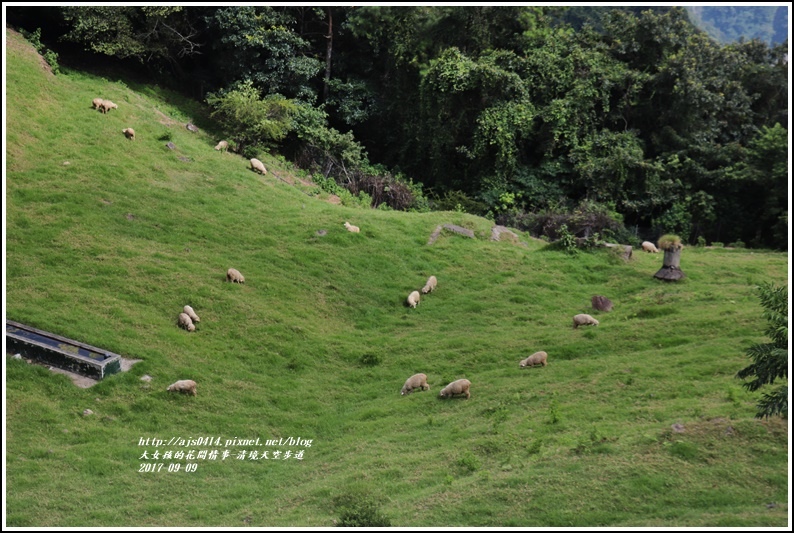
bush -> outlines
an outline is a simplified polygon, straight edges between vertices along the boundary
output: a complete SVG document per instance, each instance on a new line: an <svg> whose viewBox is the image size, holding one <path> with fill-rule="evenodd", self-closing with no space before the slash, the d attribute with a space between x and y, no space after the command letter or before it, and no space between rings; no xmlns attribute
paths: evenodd
<svg viewBox="0 0 794 533"><path fill-rule="evenodd" d="M736 241L728 244L729 247L740 248L745 248L745 244L743 241L739 240Z"/></svg>
<svg viewBox="0 0 794 533"><path fill-rule="evenodd" d="M383 514L374 498L362 490L348 493L338 496L334 500L334 506L339 514L339 518L336 522L337 527L391 527L391 523L388 517Z"/></svg>
<svg viewBox="0 0 794 533"><path fill-rule="evenodd" d="M20 33L33 45L36 50L45 60L51 68L53 73L57 75L60 71L58 61L58 54L53 51L48 49L40 40L41 32L41 28L38 28L32 33L20 28Z"/></svg>

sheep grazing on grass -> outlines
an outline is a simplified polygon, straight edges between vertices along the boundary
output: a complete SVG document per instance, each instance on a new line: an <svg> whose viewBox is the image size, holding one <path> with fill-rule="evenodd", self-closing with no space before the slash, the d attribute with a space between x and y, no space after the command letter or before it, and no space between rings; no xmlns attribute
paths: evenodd
<svg viewBox="0 0 794 533"><path fill-rule="evenodd" d="M428 279L425 285L421 290L422 294L427 294L431 292L436 288L437 284L437 279L436 277L431 275Z"/></svg>
<svg viewBox="0 0 794 533"><path fill-rule="evenodd" d="M245 283L245 279L243 275L237 270L233 268L228 268L226 275L226 280L233 283Z"/></svg>
<svg viewBox="0 0 794 533"><path fill-rule="evenodd" d="M216 145L214 149L217 150L227 151L228 147L228 142L224 140L222 140Z"/></svg>
<svg viewBox="0 0 794 533"><path fill-rule="evenodd" d="M118 105L108 100L104 100L100 103L99 107L100 111L104 114L105 114L111 109L118 109Z"/></svg>
<svg viewBox="0 0 794 533"><path fill-rule="evenodd" d="M100 98L94 98L92 102L93 108L95 109L99 109L102 104L104 100Z"/></svg>
<svg viewBox="0 0 794 533"><path fill-rule="evenodd" d="M531 367L539 364L543 366L547 366L547 353L544 351L538 351L520 362L520 368Z"/></svg>
<svg viewBox="0 0 794 533"><path fill-rule="evenodd" d="M168 386L166 390L170 392L179 392L187 394L197 395L197 391L196 389L197 385L195 381L191 380L180 380Z"/></svg>
<svg viewBox="0 0 794 533"><path fill-rule="evenodd" d="M647 241L644 241L641 246L644 251L650 253L658 253L659 251L655 245L651 242Z"/></svg>
<svg viewBox="0 0 794 533"><path fill-rule="evenodd" d="M470 394L469 389L471 384L469 380L465 379L459 379L449 384L440 391L439 398L446 398L462 394L468 399L470 398Z"/></svg>
<svg viewBox="0 0 794 533"><path fill-rule="evenodd" d="M195 326L192 321L191 317L187 314L183 312L179 314L178 321L178 325L183 328L191 332L195 330Z"/></svg>
<svg viewBox="0 0 794 533"><path fill-rule="evenodd" d="M135 133L134 129L130 128L126 128L122 131L128 139L133 140L135 139Z"/></svg>
<svg viewBox="0 0 794 533"><path fill-rule="evenodd" d="M187 305L185 305L183 309L183 312L189 316L191 320L195 323L199 323L200 319L191 306Z"/></svg>
<svg viewBox="0 0 794 533"><path fill-rule="evenodd" d="M348 231L356 233L360 233L360 228L356 226L352 225L348 222L346 221L344 224Z"/></svg>
<svg viewBox="0 0 794 533"><path fill-rule="evenodd" d="M592 325L597 326L600 322L588 314L578 314L573 317L573 327L576 328L583 325Z"/></svg>
<svg viewBox="0 0 794 533"><path fill-rule="evenodd" d="M409 294L409 295L407 299L407 304L412 308L416 308L420 301L420 295L419 291L414 291Z"/></svg>
<svg viewBox="0 0 794 533"><path fill-rule="evenodd" d="M251 158L250 161L251 166L252 170L259 172L263 175L267 173L266 169L263 163L259 160L255 158Z"/></svg>
<svg viewBox="0 0 794 533"><path fill-rule="evenodd" d="M427 382L427 378L426 374L422 373L417 373L406 380L404 385L401 390L401 395L410 394L414 389L429 390L430 387Z"/></svg>

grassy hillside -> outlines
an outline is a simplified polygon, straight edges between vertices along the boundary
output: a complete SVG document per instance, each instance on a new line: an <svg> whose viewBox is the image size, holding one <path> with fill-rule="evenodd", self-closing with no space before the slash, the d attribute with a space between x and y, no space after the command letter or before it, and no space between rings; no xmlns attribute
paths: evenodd
<svg viewBox="0 0 794 533"><path fill-rule="evenodd" d="M52 77L19 35L7 32L6 317L143 361L87 390L76 387L66 377L6 356L6 518L8 526L331 526L338 522L426 526L785 526L788 513L788 426L783 420L754 420L754 399L733 375L748 363L743 351L763 338L764 319L753 287L762 282L787 283L786 254L717 249L685 249L680 263L688 278L672 285L653 279L662 255L638 253L627 264L604 250L571 256L522 235L527 246L489 240L491 224L485 219L452 212L403 213L338 206L304 185L282 160L262 153L268 175L255 175L241 157L214 151L215 137L197 107L162 90L71 71ZM462 376L472 381L471 399L439 400L439 389ZM171 443L158 449L187 456L152 459L155 447L140 439L193 439L211 437L212 444ZM439 287L412 310L403 301L433 273ZM427 373L431 391L399 396L404 380L416 372ZM475 240L447 233L428 246L431 231L444 222L474 229ZM177 328L175 317L189 303L202 319L193 334ZM198 382L197 397L167 393L164 388L180 378ZM519 370L518 362L539 349L549 353L548 367ZM573 330L571 316L585 311L597 316L600 326ZM616 304L609 314L590 310L590 297L605 294ZM120 108L104 115L90 108L94 96L112 99ZM227 439L287 440L260 447L227 443ZM245 285L224 282L229 266L245 274ZM361 227L360 235L345 231L345 220ZM190 119L203 129L193 134L183 126ZM135 128L136 141L124 139L125 127Z"/></svg>

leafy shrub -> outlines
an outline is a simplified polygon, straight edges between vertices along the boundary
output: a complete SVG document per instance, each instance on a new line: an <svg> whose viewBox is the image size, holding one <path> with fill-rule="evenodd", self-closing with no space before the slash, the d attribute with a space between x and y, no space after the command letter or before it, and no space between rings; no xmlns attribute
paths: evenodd
<svg viewBox="0 0 794 533"><path fill-rule="evenodd" d="M716 242L712 242L711 245L712 247L716 247L720 248L724 247L724 243L714 241Z"/></svg>
<svg viewBox="0 0 794 533"><path fill-rule="evenodd" d="M230 134L241 151L247 158L246 146L261 146L270 147L275 142L283 140L293 127L292 117L297 111L297 104L279 95L269 95L262 99L258 90L249 79L231 89L208 94L206 101L213 109L209 116L216 120Z"/></svg>
<svg viewBox="0 0 794 533"><path fill-rule="evenodd" d="M745 246L746 246L744 242L740 240L738 240L734 242L728 244L729 247L740 248L745 248Z"/></svg>
<svg viewBox="0 0 794 533"><path fill-rule="evenodd" d="M36 50L45 60L50 67L53 73L57 75L60 71L58 61L58 54L55 52L49 49L40 41L41 33L41 28L38 28L32 33L20 27L20 33L33 45Z"/></svg>
<svg viewBox="0 0 794 533"><path fill-rule="evenodd" d="M698 237L697 240L696 246L700 248L705 247L706 245L706 240L702 235Z"/></svg>
<svg viewBox="0 0 794 533"><path fill-rule="evenodd" d="M339 527L391 527L390 519L381 512L378 504L372 496L362 491L353 491L336 497L333 502L339 517L335 524Z"/></svg>
<svg viewBox="0 0 794 533"><path fill-rule="evenodd" d="M473 472L479 469L482 465L481 461L472 453L468 451L457 460L457 464L464 469L469 472Z"/></svg>

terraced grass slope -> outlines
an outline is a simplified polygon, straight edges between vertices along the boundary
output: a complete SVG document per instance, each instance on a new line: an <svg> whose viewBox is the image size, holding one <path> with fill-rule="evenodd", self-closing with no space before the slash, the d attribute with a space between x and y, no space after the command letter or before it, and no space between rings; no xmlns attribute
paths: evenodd
<svg viewBox="0 0 794 533"><path fill-rule="evenodd" d="M786 254L685 248L680 263L688 278L670 285L653 278L662 256L637 252L627 264L604 250L571 256L521 234L526 245L490 241L490 221L456 212L408 213L353 208L328 202L277 157L261 154L269 174L256 175L241 157L212 150L218 139L198 107L161 89L72 71L52 77L22 38L7 30L6 277L7 318L144 361L85 390L74 386L66 377L6 356L6 523L10 526L319 526L386 523L396 526L786 526L788 510L787 424L753 419L754 399L733 376L747 363L743 350L763 339L764 320L753 287L764 281L787 282ZM438 391L450 381L465 377L472 382L470 399L439 400ZM399 392L406 377L424 371L432 389L402 397ZM473 229L475 239L447 233L428 246L430 232L445 222ZM403 301L433 274L439 286L412 310ZM194 333L177 328L176 315L189 303L202 319ZM549 352L549 366L519 370L519 361L539 349ZM182 378L198 382L196 397L167 393L165 387ZM599 327L572 329L572 316L585 311L600 319ZM610 314L590 310L590 297L606 294L616 305ZM90 108L94 96L114 100L120 108L104 115ZM229 266L245 274L245 285L224 282ZM344 230L344 221L361 227L359 235ZM202 129L194 134L183 126L191 119ZM121 133L126 126L136 129L134 142Z"/></svg>

